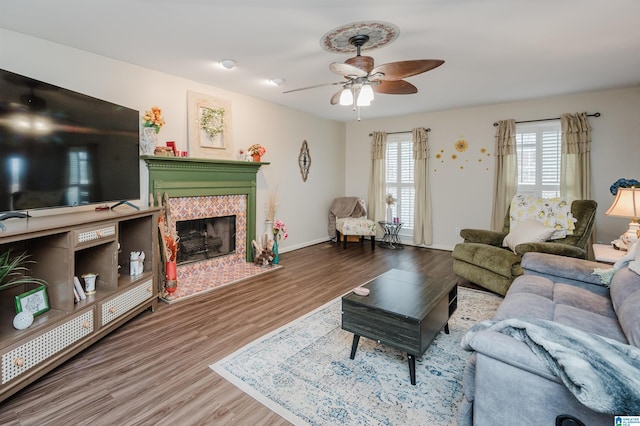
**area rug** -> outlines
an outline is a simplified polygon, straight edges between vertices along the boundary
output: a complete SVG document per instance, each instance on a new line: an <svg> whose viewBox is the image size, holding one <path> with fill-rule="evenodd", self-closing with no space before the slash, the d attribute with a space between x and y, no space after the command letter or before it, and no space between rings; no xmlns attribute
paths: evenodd
<svg viewBox="0 0 640 426"><path fill-rule="evenodd" d="M341 329L341 298L337 299L251 343L211 366L213 370L251 396L295 425L419 425L456 425L457 408L462 398L462 374L468 353L460 347L460 341L465 332L475 323L492 317L502 298L485 292L463 288L458 289L458 308L449 322L450 335L440 332L422 357L416 359L416 386L411 386L406 354L365 338L361 338L354 361L349 358L353 335Z"/></svg>

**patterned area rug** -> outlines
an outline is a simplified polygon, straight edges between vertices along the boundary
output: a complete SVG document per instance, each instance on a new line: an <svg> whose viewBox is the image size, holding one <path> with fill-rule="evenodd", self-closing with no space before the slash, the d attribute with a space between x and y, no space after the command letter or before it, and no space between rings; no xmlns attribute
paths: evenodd
<svg viewBox="0 0 640 426"><path fill-rule="evenodd" d="M363 337L360 341L355 359L349 359L353 335L341 329L341 298L336 299L316 310L249 344L209 367L269 408L295 425L334 425L338 424L359 425L456 425L457 408L462 398L462 374L468 353L460 347L460 341L465 332L476 322L492 317L502 298L488 293L458 287L458 309L449 321L450 335L440 332L422 357L416 359L416 387L410 384L407 355Z"/></svg>

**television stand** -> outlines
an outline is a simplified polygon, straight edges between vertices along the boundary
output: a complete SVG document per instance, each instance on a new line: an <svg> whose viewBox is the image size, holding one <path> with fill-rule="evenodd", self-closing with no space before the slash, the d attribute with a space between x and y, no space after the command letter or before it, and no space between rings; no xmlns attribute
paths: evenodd
<svg viewBox="0 0 640 426"><path fill-rule="evenodd" d="M157 307L159 259L157 232L159 208L141 208L140 211L108 211L97 214L93 211L79 211L72 214L55 214L18 221L6 221L6 232L0 233L0 254L24 252L29 258L26 274L49 282L46 289L49 310L35 318L30 326L22 331L13 327L13 320L16 314L15 297L37 288L31 282L0 290L0 367L2 379L0 383L0 423L4 423L3 401L37 379L90 346L142 312ZM96 274L95 292L85 295L84 299L77 300L74 293L74 276L80 280L82 275L90 272ZM129 270L130 252L146 252L142 272L133 276L119 269Z"/></svg>
<svg viewBox="0 0 640 426"><path fill-rule="evenodd" d="M117 207L121 205L127 205L137 210L140 210L140 208L126 200L123 200L118 202L109 208L112 210Z"/></svg>

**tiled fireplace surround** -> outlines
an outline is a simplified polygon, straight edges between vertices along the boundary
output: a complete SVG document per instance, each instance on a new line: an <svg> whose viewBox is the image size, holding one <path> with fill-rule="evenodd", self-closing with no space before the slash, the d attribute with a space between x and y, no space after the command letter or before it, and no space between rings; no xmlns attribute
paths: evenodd
<svg viewBox="0 0 640 426"><path fill-rule="evenodd" d="M175 197L169 199L171 215L171 225L175 230L175 222L180 221L228 216L236 215L236 249L234 253L177 266L177 274L178 282L190 282L200 276L210 277L214 274L230 269L235 265L246 262L246 252L247 248L246 237L246 194L239 195L200 196L184 197Z"/></svg>
<svg viewBox="0 0 640 426"><path fill-rule="evenodd" d="M231 254L184 265L178 265L177 274L178 282L177 299L182 299L264 271L252 263L251 242L255 237L256 199L256 174L261 165L266 163L256 163L225 160L213 160L167 157L143 156L149 170L149 192L156 196L168 193L172 227L175 221L236 215L236 252Z"/></svg>

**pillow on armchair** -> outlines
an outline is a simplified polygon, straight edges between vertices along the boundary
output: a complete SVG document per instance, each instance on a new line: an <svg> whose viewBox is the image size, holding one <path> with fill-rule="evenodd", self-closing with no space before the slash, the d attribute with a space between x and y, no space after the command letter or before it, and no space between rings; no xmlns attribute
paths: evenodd
<svg viewBox="0 0 640 426"><path fill-rule="evenodd" d="M555 229L546 226L542 223L534 219L527 219L518 223L516 227L509 232L503 241L503 247L509 247L516 254L516 246L523 243L538 242L543 242L548 240L554 232Z"/></svg>

